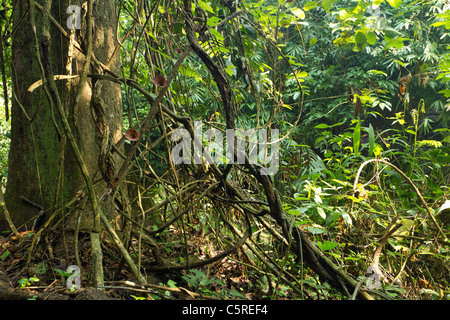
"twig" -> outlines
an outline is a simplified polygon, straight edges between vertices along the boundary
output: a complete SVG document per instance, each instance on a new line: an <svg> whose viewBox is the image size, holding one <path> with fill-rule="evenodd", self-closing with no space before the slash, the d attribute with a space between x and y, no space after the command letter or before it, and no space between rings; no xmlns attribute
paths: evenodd
<svg viewBox="0 0 450 320"><path fill-rule="evenodd" d="M21 199L25 202L39 209L39 210L43 210L44 208L40 205L28 199L23 196L20 196Z"/></svg>
<svg viewBox="0 0 450 320"><path fill-rule="evenodd" d="M9 225L9 226L16 237L19 237L19 234L12 220L8 210L6 204L1 187L3 176L0 176L0 203L3 209L3 212Z"/></svg>
<svg viewBox="0 0 450 320"><path fill-rule="evenodd" d="M58 279L55 279L51 284L46 287L43 291L44 293L46 291L58 281Z"/></svg>
<svg viewBox="0 0 450 320"><path fill-rule="evenodd" d="M226 17L215 26L217 28L218 28L225 24L229 21L233 19L239 15L240 15L246 11L242 10L239 10L241 11L237 11Z"/></svg>

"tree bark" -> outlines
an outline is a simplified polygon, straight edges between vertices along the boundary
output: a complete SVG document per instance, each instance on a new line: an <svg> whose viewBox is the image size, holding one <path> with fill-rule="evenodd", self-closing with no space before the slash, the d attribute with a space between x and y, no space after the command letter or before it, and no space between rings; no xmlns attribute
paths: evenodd
<svg viewBox="0 0 450 320"><path fill-rule="evenodd" d="M53 212L75 196L85 186L78 163L71 147L66 141L63 125L56 106L49 98L49 93L45 83L31 92L26 91L30 86L43 78L42 51L42 7L45 1L34 1L35 7L30 7L31 1L14 1L13 29L17 29L12 38L13 74L13 95L11 113L11 146L9 154L8 178L5 199L15 225L19 228L25 225L27 229L31 228L39 209L22 200L23 197L43 207L47 215ZM104 80L97 81L102 88L95 94L105 107L101 119L103 132L98 130L99 113L92 109L93 81L88 77L85 82L81 77L72 79L55 81L68 119L91 179L102 177L101 167L106 163L110 172L121 165L119 158L108 153L106 158L100 146L106 147L107 152L122 136L122 112L120 84ZM81 9L81 29L70 30L67 21L70 16L67 12L69 0L52 1L50 29L51 42L49 57L51 72L55 75L75 75L82 76L86 58L85 53L88 46L86 34L86 7L82 7L81 1L70 1L70 5L78 5ZM117 9L114 1L94 1L92 51L96 59L118 73L120 60L118 54L113 55L116 47ZM96 185L96 193L99 197L107 188L106 182ZM90 64L86 72L91 73L102 73L101 69ZM112 206L105 205L102 211L110 217L112 210ZM4 220L0 220L0 230L10 229ZM79 44L83 51L78 50L75 41Z"/></svg>

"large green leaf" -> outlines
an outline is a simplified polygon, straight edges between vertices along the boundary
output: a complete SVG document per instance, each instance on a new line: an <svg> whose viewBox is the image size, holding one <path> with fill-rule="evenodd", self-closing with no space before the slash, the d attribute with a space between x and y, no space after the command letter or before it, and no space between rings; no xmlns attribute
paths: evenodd
<svg viewBox="0 0 450 320"><path fill-rule="evenodd" d="M327 251L332 249L338 246L338 244L337 242L333 242L326 240L323 243L319 242L318 243L319 248L323 251Z"/></svg>
<svg viewBox="0 0 450 320"><path fill-rule="evenodd" d="M358 30L355 35L355 42L358 44L363 44L367 42L367 39L365 33L362 31Z"/></svg>
<svg viewBox="0 0 450 320"><path fill-rule="evenodd" d="M393 7L397 9L401 6L402 2L402 0L387 0L388 3Z"/></svg>
<svg viewBox="0 0 450 320"><path fill-rule="evenodd" d="M217 17L215 17L213 16L208 19L207 23L209 27L213 27L217 25L217 23L221 21L221 19Z"/></svg>
<svg viewBox="0 0 450 320"><path fill-rule="evenodd" d="M337 0L323 0L322 4L322 8L327 11L329 11L333 6L336 1Z"/></svg>
<svg viewBox="0 0 450 320"><path fill-rule="evenodd" d="M386 48L390 48L393 47L397 49L402 49L404 45L404 41L409 40L409 39L404 38L400 37L394 38L390 38L386 36L385 35L386 47Z"/></svg>
<svg viewBox="0 0 450 320"><path fill-rule="evenodd" d="M374 130L371 124L369 124L369 126L367 130L368 131L369 141L369 156L372 156L373 154L375 142L375 135Z"/></svg>
<svg viewBox="0 0 450 320"><path fill-rule="evenodd" d="M305 20L305 13L302 9L298 8L293 8L295 9L291 9L292 13L298 18L303 20L304 18Z"/></svg>
<svg viewBox="0 0 450 320"><path fill-rule="evenodd" d="M199 0L198 3L198 5L206 11L210 11L208 12L214 13L214 11L212 7L207 3L201 0Z"/></svg>
<svg viewBox="0 0 450 320"><path fill-rule="evenodd" d="M366 34L367 40L367 42L371 45L375 44L377 39L377 38L376 34L372 31L370 31Z"/></svg>
<svg viewBox="0 0 450 320"><path fill-rule="evenodd" d="M307 226L303 228L305 229L313 234L321 234L326 232L326 230L321 228L309 226Z"/></svg>
<svg viewBox="0 0 450 320"><path fill-rule="evenodd" d="M317 1L310 1L306 3L303 8L304 11L308 11L314 8L318 5Z"/></svg>

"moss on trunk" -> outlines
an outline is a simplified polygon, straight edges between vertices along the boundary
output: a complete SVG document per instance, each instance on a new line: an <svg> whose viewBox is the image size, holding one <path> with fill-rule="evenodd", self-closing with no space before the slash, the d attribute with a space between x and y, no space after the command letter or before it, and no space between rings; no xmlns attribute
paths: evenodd
<svg viewBox="0 0 450 320"><path fill-rule="evenodd" d="M30 85L41 79L42 72L39 63L35 37L30 17L28 1L17 1L13 19L14 25L18 27L12 38L13 64L13 91L17 99L13 99L11 111L11 148L9 154L9 170L5 199L17 228L25 224L29 230L39 209L23 201L20 197L25 197L50 211L59 207L74 196L84 185L77 163L69 144L61 138L62 125L56 109L49 101L43 85L31 93L26 91ZM79 80L75 79L67 87L67 80L57 81L61 100L66 102L67 113L74 130L77 134L78 144L92 179L98 171L98 161L99 149L96 134L96 126L91 110L92 82L89 78L83 89L80 101L76 110L74 101ZM116 46L117 9L114 1L102 1L95 6L93 14L95 19L93 49L96 58L107 65ZM116 83L103 81L101 94L107 108L106 117L113 143L118 141L122 134L122 125L121 87ZM55 75L67 74L66 67L69 44L68 40L53 23L51 29L52 44L51 51L52 70ZM66 22L69 16L66 11L70 1L53 1L52 15L69 34ZM73 53L72 74L81 74L85 56L75 49ZM37 8L34 16L36 23L36 30L40 42L41 32L40 24L42 13ZM85 38L85 27L75 32L77 41L82 44ZM110 63L110 67L117 71L120 56L116 55ZM8 229L4 221L0 219L0 230ZM98 185L98 196L107 185ZM24 13L26 18L18 25ZM89 74L98 72L98 70L89 70ZM60 149L64 148L63 159ZM75 0L70 4L77 4Z"/></svg>

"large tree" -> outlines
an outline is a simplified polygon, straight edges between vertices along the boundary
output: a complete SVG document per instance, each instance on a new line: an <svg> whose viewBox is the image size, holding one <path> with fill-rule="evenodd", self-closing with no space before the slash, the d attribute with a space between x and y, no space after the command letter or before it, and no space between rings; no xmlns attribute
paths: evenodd
<svg viewBox="0 0 450 320"><path fill-rule="evenodd" d="M33 223L51 222L51 218L69 212L68 204L81 201L89 204L76 207L79 212L84 213L83 226L90 230L92 249L93 280L100 287L103 283L102 255L100 245L100 220L111 214L113 206L111 201L98 201L98 197L105 199L116 172L117 157L112 154L113 147L122 136L122 119L121 88L119 84L100 78L107 71L114 73L120 64L117 52L117 15L115 1L87 1L82 6L81 1L31 1L13 1L12 70L13 93L11 133L11 146L9 156L9 172L5 199L14 224L18 227L32 228ZM97 177L101 177L99 184L92 183ZM0 228L10 227L3 221Z"/></svg>
<svg viewBox="0 0 450 320"><path fill-rule="evenodd" d="M82 7L81 1L14 1L13 6L13 33L12 37L13 71L12 130L6 201L14 222L19 227L24 224L30 228L41 207L48 213L53 212L77 194L85 186L79 160L73 149L75 142L91 179L100 173L105 177L113 175L115 159L111 157L111 146L122 137L122 121L121 88L119 84L109 81L92 79L86 75L105 73L102 64L112 71L117 71L120 59L116 49L117 41L116 32L118 16L115 1L94 1L91 19L87 6ZM71 141L58 109L61 103L75 141ZM52 90L52 82L44 80L49 76L55 79L56 91ZM104 184L96 190L99 195L106 188ZM92 54L86 66L86 54L90 50ZM65 80L57 79L61 76L75 76ZM35 82L44 79L42 86ZM37 205L32 205L26 198ZM6 228L3 222L1 228Z"/></svg>

